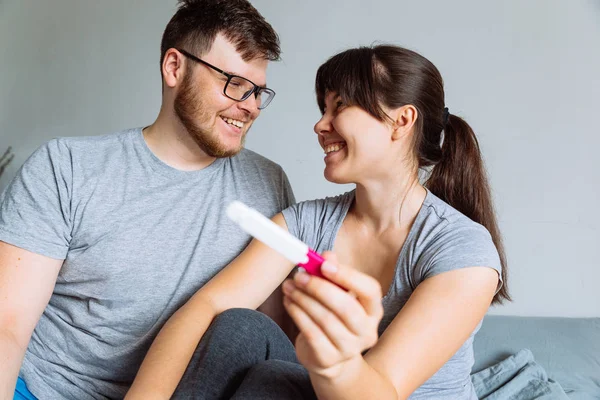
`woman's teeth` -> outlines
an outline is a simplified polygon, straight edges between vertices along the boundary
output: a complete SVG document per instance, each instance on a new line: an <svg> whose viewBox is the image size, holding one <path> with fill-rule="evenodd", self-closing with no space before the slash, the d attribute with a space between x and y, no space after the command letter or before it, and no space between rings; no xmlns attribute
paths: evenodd
<svg viewBox="0 0 600 400"><path fill-rule="evenodd" d="M244 122L237 120L236 120L229 118L222 117L223 120L227 123L235 126L241 129L244 127Z"/></svg>
<svg viewBox="0 0 600 400"><path fill-rule="evenodd" d="M338 151L343 148L346 147L345 143L334 143L336 144L331 144L325 147L325 153L327 154Z"/></svg>

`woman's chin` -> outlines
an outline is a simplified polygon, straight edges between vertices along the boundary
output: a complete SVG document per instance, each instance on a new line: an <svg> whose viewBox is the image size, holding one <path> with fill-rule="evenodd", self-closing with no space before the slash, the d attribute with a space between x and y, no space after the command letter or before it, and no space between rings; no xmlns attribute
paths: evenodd
<svg viewBox="0 0 600 400"><path fill-rule="evenodd" d="M324 172L324 176L327 181L338 184L343 184L354 183L338 171L336 171L332 168L325 168Z"/></svg>

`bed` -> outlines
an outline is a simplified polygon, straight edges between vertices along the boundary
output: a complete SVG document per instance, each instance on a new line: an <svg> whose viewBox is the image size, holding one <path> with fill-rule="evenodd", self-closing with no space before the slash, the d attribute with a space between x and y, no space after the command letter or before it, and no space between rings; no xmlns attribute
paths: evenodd
<svg viewBox="0 0 600 400"><path fill-rule="evenodd" d="M499 375L498 369L492 371L490 367L499 366L501 362L511 356L515 357L522 349L530 349L521 352L517 357L533 357L538 373L545 370L549 382L555 381L564 391L563 395L554 394L546 397L542 396L512 395L516 399L531 397L536 398L584 400L600 399L600 318L565 318L498 316L486 316L482 326L475 338L474 344L475 362L473 369L474 376L481 376L487 371L488 376ZM510 368L523 370L523 362L517 367L513 361ZM491 395L486 398L508 398L506 393L495 397ZM512 375L504 379L514 379L514 371L510 371ZM497 389L507 382L496 383ZM531 365L531 360L524 361Z"/></svg>

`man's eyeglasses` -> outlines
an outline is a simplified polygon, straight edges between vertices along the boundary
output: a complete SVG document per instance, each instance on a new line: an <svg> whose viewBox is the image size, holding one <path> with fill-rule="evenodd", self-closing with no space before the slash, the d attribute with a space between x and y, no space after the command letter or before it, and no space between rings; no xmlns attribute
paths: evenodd
<svg viewBox="0 0 600 400"><path fill-rule="evenodd" d="M268 106L275 95L274 91L268 88L258 86L251 81L243 77L230 74L197 57L182 49L176 49L181 53L188 58L194 61L202 64L224 75L227 79L224 88L223 93L229 98L236 101L244 101L254 94L257 101L257 107L262 110Z"/></svg>

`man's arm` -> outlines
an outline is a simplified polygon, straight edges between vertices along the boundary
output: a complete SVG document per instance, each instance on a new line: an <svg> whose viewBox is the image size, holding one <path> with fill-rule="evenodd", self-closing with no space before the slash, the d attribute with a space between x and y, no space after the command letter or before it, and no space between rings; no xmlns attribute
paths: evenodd
<svg viewBox="0 0 600 400"><path fill-rule="evenodd" d="M223 311L234 308L257 309L289 274L294 265L278 253L257 240L252 240L248 247L234 260L194 294L183 306L172 315L162 328L151 346L125 399L168 399L173 395L200 341L214 318ZM287 231L287 226L282 214L277 214L272 220Z"/></svg>
<svg viewBox="0 0 600 400"><path fill-rule="evenodd" d="M44 309L48 303L63 261L39 255L8 244L0 241L0 366L0 400L9 400L13 398L17 378L24 355L32 333Z"/></svg>

